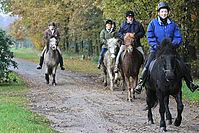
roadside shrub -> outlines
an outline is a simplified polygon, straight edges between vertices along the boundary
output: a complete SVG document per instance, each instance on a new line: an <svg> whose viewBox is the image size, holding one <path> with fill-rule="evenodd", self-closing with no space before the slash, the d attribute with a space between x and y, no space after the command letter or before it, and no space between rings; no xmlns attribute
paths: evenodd
<svg viewBox="0 0 199 133"><path fill-rule="evenodd" d="M1 49L0 54L0 82L8 82L12 80L9 77L10 70L9 72L8 67L10 66L14 66L12 67L17 68L17 63L11 59L14 57L14 53L9 50L10 46L14 44L14 42L11 38L11 36L7 36L5 32L1 28L0 30L0 51Z"/></svg>

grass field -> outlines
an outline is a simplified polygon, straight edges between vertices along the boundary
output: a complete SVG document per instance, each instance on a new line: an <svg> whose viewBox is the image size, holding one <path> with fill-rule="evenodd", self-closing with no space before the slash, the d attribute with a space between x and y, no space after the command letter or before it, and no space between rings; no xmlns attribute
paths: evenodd
<svg viewBox="0 0 199 133"><path fill-rule="evenodd" d="M74 72L81 72L91 74L100 74L102 70L96 69L97 64L92 62L91 63L91 59L87 59L82 61L81 59L81 55L71 55L63 54L64 62L64 64L66 68L66 70ZM34 51L36 50L28 49L12 49L12 50L15 54L16 57L21 58L27 61L33 62L38 64L39 62L39 60L40 52ZM184 101L188 102L189 103L194 103L198 105L199 105L199 91L196 91L193 93L188 89L184 81L183 83L182 89L183 91L183 97ZM199 80L198 79L194 79L194 83L195 83L199 84ZM74 59L71 59L72 58Z"/></svg>
<svg viewBox="0 0 199 133"><path fill-rule="evenodd" d="M10 74L15 77L16 75L17 79L18 83L14 82L10 83L0 83L0 126L0 132L3 133L12 133L10 132L17 133L24 133L26 132L31 133L35 132L40 133L56 133L56 131L51 129L47 127L47 123L51 122L50 121L26 109L26 104L29 102L27 97L22 94L24 94L28 92L27 87L23 81L22 81L14 71Z"/></svg>

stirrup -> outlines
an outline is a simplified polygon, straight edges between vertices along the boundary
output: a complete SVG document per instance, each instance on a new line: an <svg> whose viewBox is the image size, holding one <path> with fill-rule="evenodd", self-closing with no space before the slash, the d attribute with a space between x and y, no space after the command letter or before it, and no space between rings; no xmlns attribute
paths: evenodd
<svg viewBox="0 0 199 133"><path fill-rule="evenodd" d="M135 91L137 94L141 94L142 88L142 86L141 85L137 85L136 89L135 87Z"/></svg>

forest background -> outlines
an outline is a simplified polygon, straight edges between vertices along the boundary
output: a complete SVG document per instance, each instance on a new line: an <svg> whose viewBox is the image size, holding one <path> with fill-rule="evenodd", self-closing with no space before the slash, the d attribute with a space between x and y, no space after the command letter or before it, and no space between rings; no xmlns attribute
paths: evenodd
<svg viewBox="0 0 199 133"><path fill-rule="evenodd" d="M105 27L105 21L110 19L116 22L116 29L118 30L121 23L126 20L126 12L131 9L135 14L135 19L141 22L146 32L151 20L157 17L157 4L163 0L41 0L1 0L1 8L4 13L11 13L11 16L17 16L17 19L9 25L9 33L18 43L28 39L39 52L44 47L43 36L44 31L48 28L48 24L52 21L56 23L56 28L58 28L61 36L59 46L63 52L68 53L85 54L92 57L98 56L101 50L101 44L99 38L100 31ZM177 50L180 54L194 77L199 77L198 63L199 43L199 0L164 0L169 4L170 10L169 16L177 25L180 30L183 40L180 46ZM149 46L145 36L141 41L146 56L149 52Z"/></svg>

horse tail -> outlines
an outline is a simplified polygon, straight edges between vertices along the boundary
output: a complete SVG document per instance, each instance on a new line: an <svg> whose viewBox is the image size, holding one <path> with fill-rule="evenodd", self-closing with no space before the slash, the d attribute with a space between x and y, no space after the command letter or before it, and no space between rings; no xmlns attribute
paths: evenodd
<svg viewBox="0 0 199 133"><path fill-rule="evenodd" d="M151 98L152 96L151 101L151 107L154 108L158 105L158 99L156 93L152 93L152 94Z"/></svg>

